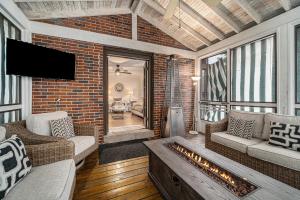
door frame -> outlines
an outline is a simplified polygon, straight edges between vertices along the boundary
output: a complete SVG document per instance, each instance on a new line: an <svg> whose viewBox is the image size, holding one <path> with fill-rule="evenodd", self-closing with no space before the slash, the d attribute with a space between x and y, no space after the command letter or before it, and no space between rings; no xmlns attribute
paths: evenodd
<svg viewBox="0 0 300 200"><path fill-rule="evenodd" d="M147 84L148 90L147 94L143 95L148 97L146 101L148 102L147 106L148 118L148 125L147 129L153 130L153 82L152 80L153 76L154 54L152 53L123 48L115 47L105 46L103 50L103 81L104 113L104 135L107 135L109 129L108 124L109 121L108 102L108 56L114 56L127 58L132 59L140 60L144 60L149 63L148 72L148 76L143 78L146 79L147 77Z"/></svg>

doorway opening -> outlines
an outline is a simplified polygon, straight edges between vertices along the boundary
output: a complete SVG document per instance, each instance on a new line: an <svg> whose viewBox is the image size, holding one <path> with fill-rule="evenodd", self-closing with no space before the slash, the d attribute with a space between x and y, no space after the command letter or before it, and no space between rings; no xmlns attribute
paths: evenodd
<svg viewBox="0 0 300 200"><path fill-rule="evenodd" d="M105 132L104 143L110 143L146 138L153 135L152 126L152 83L151 79L152 75L153 54L131 50L108 47L104 48L104 86L105 84L104 93L105 99L104 103L105 111L104 121L105 125Z"/></svg>
<svg viewBox="0 0 300 200"><path fill-rule="evenodd" d="M109 108L108 111L109 115L108 122L108 134L111 134L120 132L136 130L145 128L144 113L144 87L145 82L144 80L144 76L146 61L113 56L108 56L108 104Z"/></svg>

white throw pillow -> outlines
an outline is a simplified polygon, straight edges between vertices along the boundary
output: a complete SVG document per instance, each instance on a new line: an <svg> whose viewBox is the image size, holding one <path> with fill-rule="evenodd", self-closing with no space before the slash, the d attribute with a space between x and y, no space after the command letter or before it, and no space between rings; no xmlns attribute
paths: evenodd
<svg viewBox="0 0 300 200"><path fill-rule="evenodd" d="M33 114L27 117L26 122L27 129L34 133L41 135L47 136L51 136L51 132L50 121L53 120L64 118L68 116L67 112L63 111L56 111L58 112L45 113L37 114Z"/></svg>
<svg viewBox="0 0 300 200"><path fill-rule="evenodd" d="M6 130L4 127L0 126L0 142L5 140Z"/></svg>

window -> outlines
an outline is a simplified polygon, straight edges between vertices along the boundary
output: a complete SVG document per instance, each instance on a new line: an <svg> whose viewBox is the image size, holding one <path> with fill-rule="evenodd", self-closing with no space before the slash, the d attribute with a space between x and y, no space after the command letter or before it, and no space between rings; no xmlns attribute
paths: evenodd
<svg viewBox="0 0 300 200"><path fill-rule="evenodd" d="M227 102L227 56L226 52L214 56L212 56L202 60L201 67L201 72L200 95L200 119L208 121L218 121L222 119L226 116L226 106L222 105ZM214 102L214 104L211 103Z"/></svg>
<svg viewBox="0 0 300 200"><path fill-rule="evenodd" d="M0 115L0 124L15 121L20 120L21 113L21 109L17 109L12 105L21 105L21 78L18 76L6 75L6 39L9 38L20 40L21 38L21 31L9 21L1 14L0 15L0 72L0 106L1 110Z"/></svg>
<svg viewBox="0 0 300 200"><path fill-rule="evenodd" d="M200 116L201 120L212 121L218 121L222 119L226 116L226 112L230 109L236 110L256 112L276 112L277 103L276 94L277 87L276 78L276 54L275 35L271 35L261 39L236 47L214 56L207 58L201 60L200 100ZM228 61L227 60L227 51L230 55L230 71L227 70ZM230 85L227 87L227 77L230 77Z"/></svg>
<svg viewBox="0 0 300 200"><path fill-rule="evenodd" d="M236 102L276 102L276 79L275 56L275 47L274 43L275 39L274 35L255 41L251 43L234 48L231 51L231 101Z"/></svg>

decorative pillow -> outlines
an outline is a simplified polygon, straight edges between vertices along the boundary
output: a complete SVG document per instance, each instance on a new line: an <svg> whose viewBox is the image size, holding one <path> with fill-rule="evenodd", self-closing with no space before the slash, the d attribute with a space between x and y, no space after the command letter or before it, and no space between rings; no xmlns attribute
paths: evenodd
<svg viewBox="0 0 300 200"><path fill-rule="evenodd" d="M237 118L231 117L229 118L228 133L228 134L240 137L242 138L251 139L254 134L255 130L255 121L253 120L235 119Z"/></svg>
<svg viewBox="0 0 300 200"><path fill-rule="evenodd" d="M14 135L12 137L0 143L0 199L3 199L12 188L30 172L32 165L26 153L25 147L23 143L20 138Z"/></svg>
<svg viewBox="0 0 300 200"><path fill-rule="evenodd" d="M67 138L74 137L75 135L73 123L71 117L66 117L64 118L55 120L51 120L50 123L51 128L53 136Z"/></svg>
<svg viewBox="0 0 300 200"><path fill-rule="evenodd" d="M6 131L5 127L0 126L0 142L4 141L5 139Z"/></svg>
<svg viewBox="0 0 300 200"><path fill-rule="evenodd" d="M269 138L269 144L277 146L281 146L281 147L290 149L295 151L299 151L300 153L300 125L294 125L277 122L271 122L270 126L271 130L271 134Z"/></svg>

